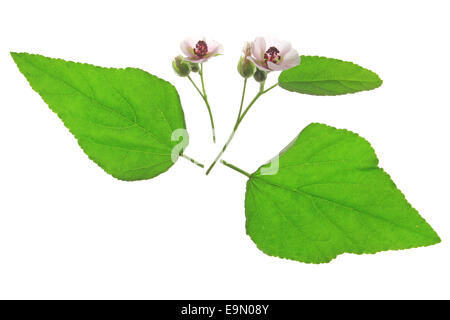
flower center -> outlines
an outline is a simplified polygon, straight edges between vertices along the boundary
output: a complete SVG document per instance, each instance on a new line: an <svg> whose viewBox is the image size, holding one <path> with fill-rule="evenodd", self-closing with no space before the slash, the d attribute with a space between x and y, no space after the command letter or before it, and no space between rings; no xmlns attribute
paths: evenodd
<svg viewBox="0 0 450 320"><path fill-rule="evenodd" d="M279 62L281 57L280 56L279 54L280 52L277 48L272 46L265 52L264 57L264 61L265 61L267 65L268 60L269 61L276 64L277 63Z"/></svg>
<svg viewBox="0 0 450 320"><path fill-rule="evenodd" d="M206 42L202 40L199 40L194 49L194 53L199 57L201 58L207 55L208 51L208 47Z"/></svg>

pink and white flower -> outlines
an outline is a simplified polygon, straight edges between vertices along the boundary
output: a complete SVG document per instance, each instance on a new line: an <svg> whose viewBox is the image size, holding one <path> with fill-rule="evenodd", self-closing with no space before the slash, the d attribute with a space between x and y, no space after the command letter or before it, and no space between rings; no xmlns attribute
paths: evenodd
<svg viewBox="0 0 450 320"><path fill-rule="evenodd" d="M260 69L267 72L274 71L279 71L291 68L299 64L300 64L300 57L297 51L293 49L290 43L286 41L282 41L274 39L269 39L261 37L257 37L251 44L251 57L248 58Z"/></svg>
<svg viewBox="0 0 450 320"><path fill-rule="evenodd" d="M185 59L191 62L195 63L199 63L204 62L213 57L218 55L223 54L223 46L219 43L215 41L204 38L200 39L201 40L196 40L192 38L187 38L181 43L180 47L182 51L186 55Z"/></svg>

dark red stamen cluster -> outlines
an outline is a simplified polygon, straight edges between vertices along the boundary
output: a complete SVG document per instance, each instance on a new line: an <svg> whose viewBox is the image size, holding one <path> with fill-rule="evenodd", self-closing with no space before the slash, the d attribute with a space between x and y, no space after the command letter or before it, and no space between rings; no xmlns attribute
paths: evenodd
<svg viewBox="0 0 450 320"><path fill-rule="evenodd" d="M194 53L199 57L201 58L207 55L208 51L208 47L206 42L201 40L199 40L194 49Z"/></svg>
<svg viewBox="0 0 450 320"><path fill-rule="evenodd" d="M266 51L264 55L264 59L266 63L269 61L275 63L277 63L280 59L281 58L279 54L280 52L277 48L272 46Z"/></svg>

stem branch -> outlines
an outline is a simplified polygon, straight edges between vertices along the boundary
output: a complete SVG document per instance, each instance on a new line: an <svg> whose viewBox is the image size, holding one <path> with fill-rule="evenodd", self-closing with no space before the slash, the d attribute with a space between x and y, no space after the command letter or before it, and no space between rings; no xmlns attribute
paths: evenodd
<svg viewBox="0 0 450 320"><path fill-rule="evenodd" d="M210 120L212 131L213 140L214 144L216 141L215 132L215 128L211 108L208 101L204 84L203 71L203 63L201 63L200 75L202 87L202 91L201 91L189 75L187 77L191 83L192 83L196 90L202 98L207 108Z"/></svg>
<svg viewBox="0 0 450 320"><path fill-rule="evenodd" d="M243 106L244 100L246 89L247 82L247 78L244 79L244 84L242 94L240 106L238 115L237 119L239 119L241 115Z"/></svg>
<svg viewBox="0 0 450 320"><path fill-rule="evenodd" d="M278 83L272 86L266 90L264 90L264 82L260 84L260 89L259 91L247 107L242 114L241 114L244 98L246 85L247 81L244 81L244 85L243 94L241 100L241 104L239 113L238 118L236 122L232 132L229 137L227 141L213 162L209 167L206 172L207 176L213 168L217 162L221 157L234 137L234 135L245 116L253 105L258 99L261 96L277 86L279 84Z"/></svg>
<svg viewBox="0 0 450 320"><path fill-rule="evenodd" d="M203 93L203 98L207 108L209 114L212 131L213 139L213 143L217 142L216 141L215 129L212 112L208 101L204 83L203 70L203 63L201 63L200 66L200 75Z"/></svg>
<svg viewBox="0 0 450 320"><path fill-rule="evenodd" d="M187 77L193 85L202 98L204 99L204 97L202 93L197 86L190 76L188 75Z"/></svg>
<svg viewBox="0 0 450 320"><path fill-rule="evenodd" d="M278 86L278 83L277 83L273 85L267 89L262 92L263 94L266 93L271 90L277 86Z"/></svg>

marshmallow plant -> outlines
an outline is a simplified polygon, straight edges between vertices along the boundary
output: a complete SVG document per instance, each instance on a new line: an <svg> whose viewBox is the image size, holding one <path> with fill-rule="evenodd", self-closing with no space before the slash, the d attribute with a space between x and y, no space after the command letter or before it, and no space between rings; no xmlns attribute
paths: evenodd
<svg viewBox="0 0 450 320"><path fill-rule="evenodd" d="M249 173L235 165L222 160L222 164L244 175L247 179L245 201L246 231L259 249L269 255L309 263L326 263L343 253L361 254L429 246L440 242L439 236L409 203L385 171L378 166L378 159L369 142L353 132L313 122L305 128L269 162L261 166L254 173ZM184 115L177 89L168 82L137 68L114 69L83 64L26 53L11 53L16 64L31 86L60 118L74 136L85 153L105 171L117 179L131 181L153 178L166 171L181 157L204 169L202 164L185 154L189 142ZM245 45L237 67L238 72L243 78L243 88L236 121L228 139L205 173L209 175L223 155L244 119L258 99L277 87L297 93L320 96L340 95L375 89L382 84L382 80L373 72L350 62L315 56L300 56L289 42L259 37ZM188 79L202 98L207 109L215 142L214 119L205 88L204 63L223 53L222 44L205 38L196 39L188 38L181 43L182 54L172 60L172 68L180 76ZM247 83L252 78L259 83L259 90L244 109ZM267 74L279 72L277 83L266 85ZM196 73L200 79L199 86L191 76Z"/></svg>

